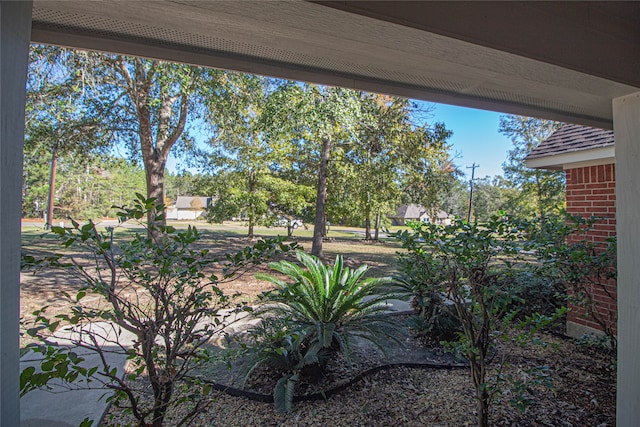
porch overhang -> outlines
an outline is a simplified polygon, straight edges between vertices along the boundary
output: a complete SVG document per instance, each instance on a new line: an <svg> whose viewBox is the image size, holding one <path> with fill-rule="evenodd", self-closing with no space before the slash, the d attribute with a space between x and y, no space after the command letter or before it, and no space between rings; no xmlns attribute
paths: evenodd
<svg viewBox="0 0 640 427"><path fill-rule="evenodd" d="M640 4L599 2L408 2L398 1L366 2L246 1L34 1L31 41L142 56L390 94L443 103L546 118L597 127L612 128L611 100L637 91L640 86L640 27ZM597 54L602 60L592 61Z"/></svg>

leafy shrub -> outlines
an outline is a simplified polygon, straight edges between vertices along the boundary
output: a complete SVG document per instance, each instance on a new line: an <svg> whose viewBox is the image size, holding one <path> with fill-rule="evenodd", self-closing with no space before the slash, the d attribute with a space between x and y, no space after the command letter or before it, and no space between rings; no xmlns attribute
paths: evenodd
<svg viewBox="0 0 640 427"><path fill-rule="evenodd" d="M158 427L163 425L168 408L185 403L189 408L181 419L174 420L173 425L184 425L209 404L209 386L195 379L187 386L182 381L196 366L211 360L205 344L224 327L226 318L220 309L229 307L229 300L218 287L218 278L210 272L215 263L225 265L225 277L231 277L249 265L262 262L274 253L291 249L279 240L263 241L236 254L228 254L220 260L210 256L207 249L196 248L200 235L193 226L179 231L172 227L154 225L162 218L164 207L140 195L134 206L118 212L121 223L130 219L139 220L151 215L150 233L133 232L121 243L115 237L113 227L101 232L92 221L82 225L73 220L70 228L52 227L52 231L60 238L63 247L84 250L80 255L56 255L37 260L31 256L23 256L23 268L62 269L82 279L85 285L75 297L75 304L71 313L48 318L45 307L37 312L36 325L27 332L41 340L43 344L31 348L43 356L40 372L25 370L21 376L22 393L42 387L53 377L70 382L82 380L86 382L97 381L115 392L109 400L128 409L139 425ZM100 355L103 365L87 368L81 365L82 359L70 351L47 344L46 337L64 324L70 324L84 333L71 341ZM108 364L105 354L111 346L126 352L132 370L125 381L116 369ZM144 377L153 393L153 398L149 404L142 397L144 391L136 388L134 380ZM117 337L125 330L135 336L133 347L127 350L119 345ZM110 339L92 324L107 320L114 335ZM84 304L84 298L90 294L100 297L101 303ZM178 396L178 387L185 391ZM107 347L98 342L105 339Z"/></svg>
<svg viewBox="0 0 640 427"><path fill-rule="evenodd" d="M419 233L404 232L396 235L407 252L399 254L398 261L399 275L394 278L400 289L407 293L412 305L415 315L408 320L408 326L419 334L433 340L452 340L461 328L456 316L455 310L451 304L446 304L445 296L442 291L442 284L446 279L440 260L430 251L424 247L424 240Z"/></svg>
<svg viewBox="0 0 640 427"><path fill-rule="evenodd" d="M566 305L567 298L566 289L563 283L558 277L554 277L546 272L542 274L542 269L533 263L529 263L526 268L516 269L513 271L509 286L509 293L513 296L513 300L509 307L508 311L517 311L517 318L521 319L536 313L548 315L550 316Z"/></svg>
<svg viewBox="0 0 640 427"><path fill-rule="evenodd" d="M515 312L506 315L515 298L510 291L513 287L515 272L528 263L525 250L526 230L521 223L504 215L493 217L489 222L480 224L458 220L450 225L439 225L419 223L412 224L413 232L405 231L396 234L415 261L416 268L424 268L421 278L427 283L429 292L445 295L452 301L460 327L458 339L448 343L448 348L464 356L470 364L471 378L476 394L477 419L479 427L488 426L489 406L498 392L502 379L498 376L488 377L488 360L496 340L500 335L500 325L513 319ZM533 324L546 325L552 320L542 316L535 316ZM519 403L525 400L516 399Z"/></svg>
<svg viewBox="0 0 640 427"><path fill-rule="evenodd" d="M586 218L568 215L561 221L544 220L530 225L530 240L540 262L540 267L536 274L543 280L554 281L563 287L563 292L570 302L583 309L585 316L596 323L604 333L614 353L617 345L615 329L617 323L616 296L611 293L612 283L617 279L617 244L615 235L602 242L592 242L588 235L603 218L596 217ZM595 300L594 294L600 294L600 302ZM603 299L608 300L609 304L602 304Z"/></svg>
<svg viewBox="0 0 640 427"><path fill-rule="evenodd" d="M357 338L368 340L384 352L383 342L396 339L394 335L398 325L387 312L385 301L399 297L398 293L391 290L391 280L387 278L363 278L368 268L364 265L356 269L346 267L341 256L337 256L333 267L325 265L316 257L299 251L295 254L303 267L287 261L282 261L269 264L270 268L286 276L287 280L267 274L255 275L260 279L273 283L277 289L265 293L262 298L264 305L256 310L256 314L286 320L283 329L259 344L258 352L265 356L259 362L281 367L281 363L274 363L274 351L277 360L287 357L288 379L281 386L281 390L286 390L286 399L275 398L278 410L290 410L295 382L304 367L312 365L324 370L327 359L338 352L345 355L347 361L351 363L353 340Z"/></svg>

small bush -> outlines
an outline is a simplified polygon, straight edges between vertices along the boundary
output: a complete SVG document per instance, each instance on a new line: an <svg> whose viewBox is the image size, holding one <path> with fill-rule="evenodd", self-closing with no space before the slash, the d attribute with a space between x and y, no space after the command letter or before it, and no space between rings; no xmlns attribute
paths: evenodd
<svg viewBox="0 0 640 427"><path fill-rule="evenodd" d="M396 234L406 252L398 255L398 263L399 275L395 277L396 282L403 291L407 294L405 298L409 298L415 315L408 320L408 326L418 334L426 338L439 341L453 339L460 328L460 324L456 316L455 309L451 304L447 304L442 284L447 279L441 261L434 252L425 245L425 241L419 232L401 232Z"/></svg>

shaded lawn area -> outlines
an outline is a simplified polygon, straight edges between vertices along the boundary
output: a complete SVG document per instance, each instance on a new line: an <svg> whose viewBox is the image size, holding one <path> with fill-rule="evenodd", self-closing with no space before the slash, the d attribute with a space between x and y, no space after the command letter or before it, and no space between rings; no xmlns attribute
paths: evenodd
<svg viewBox="0 0 640 427"><path fill-rule="evenodd" d="M324 243L325 261L332 262L337 254L341 254L345 259L346 264L354 268L366 262L371 268L367 276L381 277L391 275L396 271L396 252L402 249L393 239L386 239L377 243L367 242L363 240L365 230L351 227L332 227L329 236L331 240ZM30 272L22 272L21 277L21 316L26 322L33 319L33 311L48 305L48 313L52 315L69 312L73 302L66 297L65 293L73 297L85 283L63 271L47 271L35 275ZM246 238L247 227L241 223L231 222L220 224L209 224L205 222L169 222L170 225L181 228L194 224L202 236L197 246L210 249L213 256L220 256L226 253L234 253L254 244L258 238L286 235L286 229L279 227L275 228L255 227L256 240ZM53 253L71 254L90 263L91 257L76 250L62 247L56 236L39 226L29 224L22 229L22 252L38 258ZM218 285L228 295L241 294L234 302L255 303L258 295L267 290L272 289L272 284L254 279L254 273L270 271L267 265L258 265L232 280L223 281ZM297 241L307 252L311 250L312 228L295 230L292 241ZM128 226L117 228L114 238L116 242L123 241L133 232L145 233L143 227ZM83 301L97 306L104 303L99 296L88 295ZM21 343L23 347L28 341L28 337L23 337ZM221 277L221 271L211 271ZM104 227L104 223L98 227Z"/></svg>

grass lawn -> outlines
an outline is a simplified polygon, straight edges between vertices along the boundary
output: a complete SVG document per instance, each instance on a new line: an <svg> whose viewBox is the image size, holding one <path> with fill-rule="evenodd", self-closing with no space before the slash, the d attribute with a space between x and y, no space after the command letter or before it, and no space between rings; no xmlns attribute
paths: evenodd
<svg viewBox="0 0 640 427"><path fill-rule="evenodd" d="M391 275L396 272L396 252L401 250L400 245L393 239L387 237L376 243L363 241L364 229L332 226L329 235L330 240L323 243L324 258L328 262L332 262L336 255L341 254L348 266L355 267L365 263L370 266L369 276L379 277ZM64 294L75 295L84 283L64 272L56 271L47 271L35 275L30 272L22 272L21 277L21 316L27 321L33 318L33 311L44 306L48 306L48 312L53 315L69 311L72 303ZM223 224L209 224L205 222L176 222L168 223L178 228L195 225L202 234L202 238L198 245L210 249L213 254L233 253L255 243L257 238L286 235L286 229L279 227L272 228L262 227L255 227L256 240L247 239L247 226L238 222L227 222ZM44 230L42 224L25 223L22 229L22 251L37 258L52 253L63 253L72 254L74 250L62 247L53 233ZM235 279L221 282L220 287L229 295L239 293L243 295L240 300L252 303L261 292L271 288L270 284L259 281L253 277L256 272L269 272L268 266L262 264ZM308 253L311 249L313 229L300 228L294 231L292 241L297 241ZM132 232L144 232L142 227L127 226L116 228L115 240L125 239ZM100 223L101 227L115 224L115 222ZM97 304L101 299L92 296Z"/></svg>

